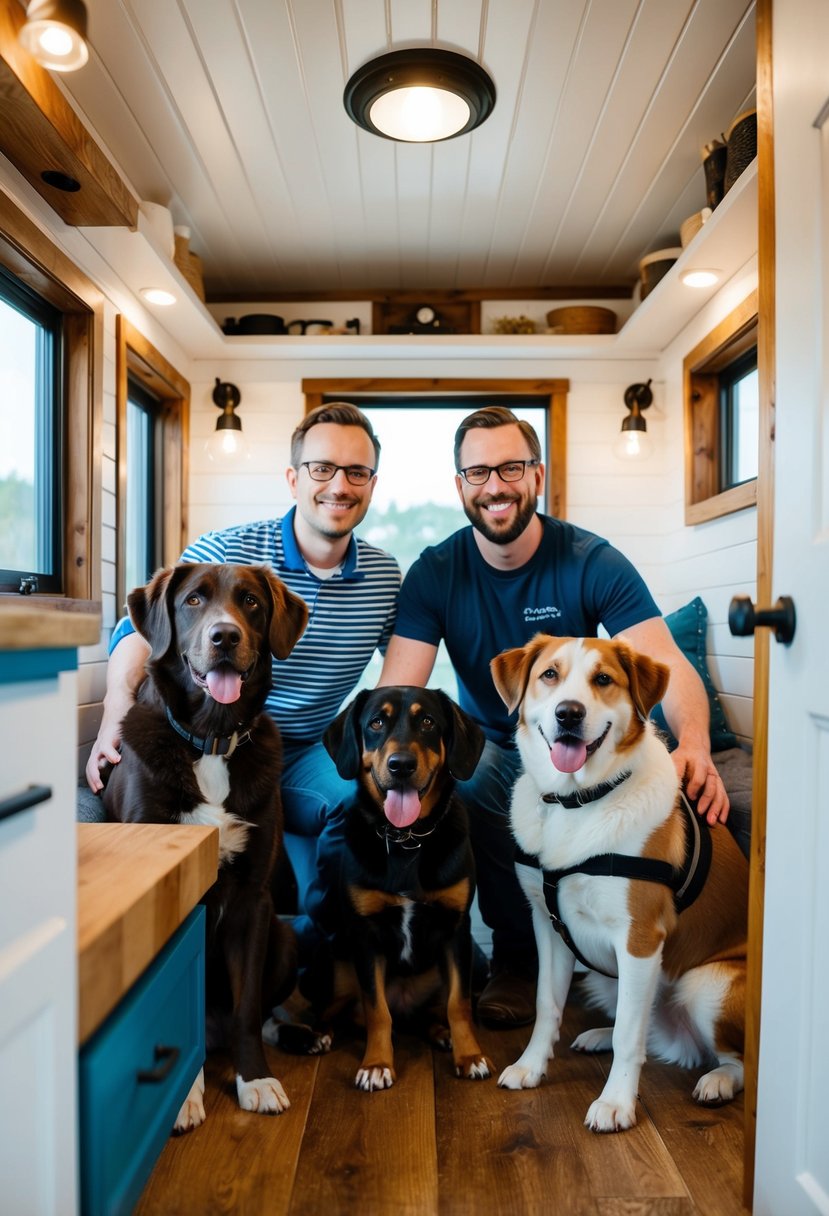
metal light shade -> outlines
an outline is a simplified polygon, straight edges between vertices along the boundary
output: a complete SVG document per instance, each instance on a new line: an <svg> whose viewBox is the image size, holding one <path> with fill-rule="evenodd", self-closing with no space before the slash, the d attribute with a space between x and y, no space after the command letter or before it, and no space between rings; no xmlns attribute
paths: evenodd
<svg viewBox="0 0 829 1216"><path fill-rule="evenodd" d="M68 72L82 67L88 61L87 32L87 12L83 0L29 0L25 24L19 30L18 37L21 44L41 65L53 71Z"/></svg>
<svg viewBox="0 0 829 1216"><path fill-rule="evenodd" d="M463 55L439 49L420 48L391 52L365 64L352 75L346 86L343 100L346 111L353 121L371 133L400 142L436 142L471 132L488 117L495 105L495 89L491 78L479 64Z"/></svg>

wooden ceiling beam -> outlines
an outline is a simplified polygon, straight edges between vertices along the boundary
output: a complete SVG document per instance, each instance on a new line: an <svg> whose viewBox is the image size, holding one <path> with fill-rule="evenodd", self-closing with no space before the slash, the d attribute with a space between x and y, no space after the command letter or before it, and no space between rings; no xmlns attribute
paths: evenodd
<svg viewBox="0 0 829 1216"><path fill-rule="evenodd" d="M124 226L134 229L137 225L138 201L118 172L92 138L51 77L18 42L18 31L25 21L25 14L17 0L0 0L0 150L66 223L73 226ZM42 175L46 170L62 174L78 183L79 189L65 190L44 181Z"/></svg>

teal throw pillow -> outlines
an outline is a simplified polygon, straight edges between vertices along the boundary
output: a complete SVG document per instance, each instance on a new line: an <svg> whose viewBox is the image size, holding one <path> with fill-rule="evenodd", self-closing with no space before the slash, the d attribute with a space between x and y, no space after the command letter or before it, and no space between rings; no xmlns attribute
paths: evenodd
<svg viewBox="0 0 829 1216"><path fill-rule="evenodd" d="M737 738L727 725L723 709L709 673L706 656L707 609L700 597L695 597L692 601L663 618L679 648L694 667L704 684L709 700L711 751L715 752L737 746ZM660 731L665 734L669 749L673 750L677 745L677 741L668 727L661 705L657 705L650 715Z"/></svg>

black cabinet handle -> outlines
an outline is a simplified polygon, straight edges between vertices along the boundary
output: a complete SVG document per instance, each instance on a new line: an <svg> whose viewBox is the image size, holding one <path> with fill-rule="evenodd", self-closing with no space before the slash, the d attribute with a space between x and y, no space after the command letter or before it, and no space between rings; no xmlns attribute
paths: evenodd
<svg viewBox="0 0 829 1216"><path fill-rule="evenodd" d="M11 796L0 802L0 820L3 820L43 802L50 800L53 792L51 786L33 785L20 793Z"/></svg>
<svg viewBox="0 0 829 1216"><path fill-rule="evenodd" d="M757 627L765 627L772 628L777 642L787 645L791 643L795 634L796 622L795 606L791 597L781 596L773 608L757 608L748 596L733 597L730 604L728 620L730 631L734 636L751 636Z"/></svg>
<svg viewBox="0 0 829 1216"><path fill-rule="evenodd" d="M159 1083L166 1079L178 1060L180 1053L179 1048L173 1046L155 1045L154 1058L158 1062L156 1068L138 1070L136 1078L139 1083Z"/></svg>

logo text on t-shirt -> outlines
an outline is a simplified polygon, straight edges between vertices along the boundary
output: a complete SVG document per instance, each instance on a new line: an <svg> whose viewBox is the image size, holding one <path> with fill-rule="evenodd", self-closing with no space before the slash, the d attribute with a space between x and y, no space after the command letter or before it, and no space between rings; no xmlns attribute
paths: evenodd
<svg viewBox="0 0 829 1216"><path fill-rule="evenodd" d="M545 620L553 620L561 617L562 613L560 608L550 605L539 607L530 607L528 606L524 608L524 619L526 623L534 624L539 623Z"/></svg>

